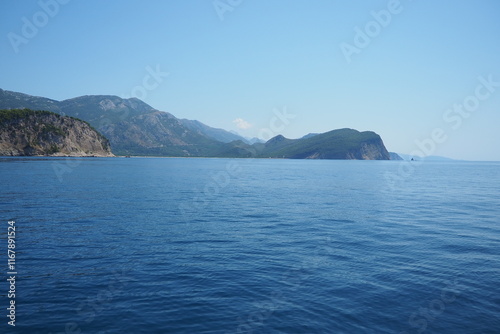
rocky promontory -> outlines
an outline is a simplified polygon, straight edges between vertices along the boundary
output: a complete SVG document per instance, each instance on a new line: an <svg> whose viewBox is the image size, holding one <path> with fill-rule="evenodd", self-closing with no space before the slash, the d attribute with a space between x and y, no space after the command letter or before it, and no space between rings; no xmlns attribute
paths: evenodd
<svg viewBox="0 0 500 334"><path fill-rule="evenodd" d="M111 152L109 141L86 122L72 117L62 116L53 112L43 111L36 111L28 109L14 109L10 110L0 110L0 155L7 156L70 156L81 157L90 156L109 157L114 156Z"/></svg>
<svg viewBox="0 0 500 334"><path fill-rule="evenodd" d="M262 157L279 158L304 159L334 159L357 160L390 160L390 156L382 140L379 135L373 132L369 131L360 132L356 130L346 128L331 131L324 133L297 139L288 139L280 135L273 138L263 145L263 148L260 154Z"/></svg>

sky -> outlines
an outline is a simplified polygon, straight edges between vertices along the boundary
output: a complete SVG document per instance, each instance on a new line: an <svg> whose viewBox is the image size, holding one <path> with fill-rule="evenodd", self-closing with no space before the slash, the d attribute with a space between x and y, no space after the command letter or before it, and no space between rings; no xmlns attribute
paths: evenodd
<svg viewBox="0 0 500 334"><path fill-rule="evenodd" d="M500 161L500 2L496 0L392 0L386 1L302 0L0 0L0 88L60 100L92 94L138 97L156 109L169 112L179 118L196 119L210 126L238 132L241 136L267 138L280 134L290 138L342 128L374 131L380 135L389 151L417 155L438 155L467 160Z"/></svg>

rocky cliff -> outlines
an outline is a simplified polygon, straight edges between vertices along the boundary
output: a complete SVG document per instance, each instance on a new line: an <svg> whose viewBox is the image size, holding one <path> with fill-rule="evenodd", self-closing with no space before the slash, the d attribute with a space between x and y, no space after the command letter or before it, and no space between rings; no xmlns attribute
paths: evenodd
<svg viewBox="0 0 500 334"><path fill-rule="evenodd" d="M308 137L294 140L285 138L280 135L269 140L263 147L260 153L260 157L303 159L345 159L368 160L389 160L390 156L382 140L379 135L373 132L369 131L360 132L353 129L339 129Z"/></svg>
<svg viewBox="0 0 500 334"><path fill-rule="evenodd" d="M45 111L34 111L27 109L15 109L13 110L0 110L0 155L15 156L101 156L106 157L113 156L108 140L95 130L87 123L76 118L68 117Z"/></svg>

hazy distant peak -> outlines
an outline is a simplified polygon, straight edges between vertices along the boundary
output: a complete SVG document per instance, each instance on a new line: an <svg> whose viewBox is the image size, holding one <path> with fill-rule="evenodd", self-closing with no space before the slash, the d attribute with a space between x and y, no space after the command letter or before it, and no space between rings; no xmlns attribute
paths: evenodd
<svg viewBox="0 0 500 334"><path fill-rule="evenodd" d="M288 139L284 137L284 136L280 134L270 139L265 143L270 145L282 142L288 140Z"/></svg>
<svg viewBox="0 0 500 334"><path fill-rule="evenodd" d="M302 138L301 136L301 139L305 139L313 137L319 135L319 133L310 133L306 135L305 134Z"/></svg>

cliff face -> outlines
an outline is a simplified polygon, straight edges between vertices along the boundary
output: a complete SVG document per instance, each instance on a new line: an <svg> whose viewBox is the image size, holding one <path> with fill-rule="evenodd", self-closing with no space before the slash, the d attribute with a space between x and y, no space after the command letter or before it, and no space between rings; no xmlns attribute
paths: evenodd
<svg viewBox="0 0 500 334"><path fill-rule="evenodd" d="M77 119L63 116L50 112L41 111L21 110L0 110L0 155L15 156L101 156L105 157L114 156L111 152L108 140L95 130L87 123Z"/></svg>
<svg viewBox="0 0 500 334"><path fill-rule="evenodd" d="M263 151L259 154L263 157L289 158L296 159L335 159L368 160L389 160L390 156L380 136L373 132L367 131L361 132L351 129L341 129L293 140L278 136L265 143Z"/></svg>
<svg viewBox="0 0 500 334"><path fill-rule="evenodd" d="M363 160L390 160L390 155L383 143L381 139L380 141L374 141L366 143L362 143L357 151L353 152L349 152L346 157L346 159Z"/></svg>

